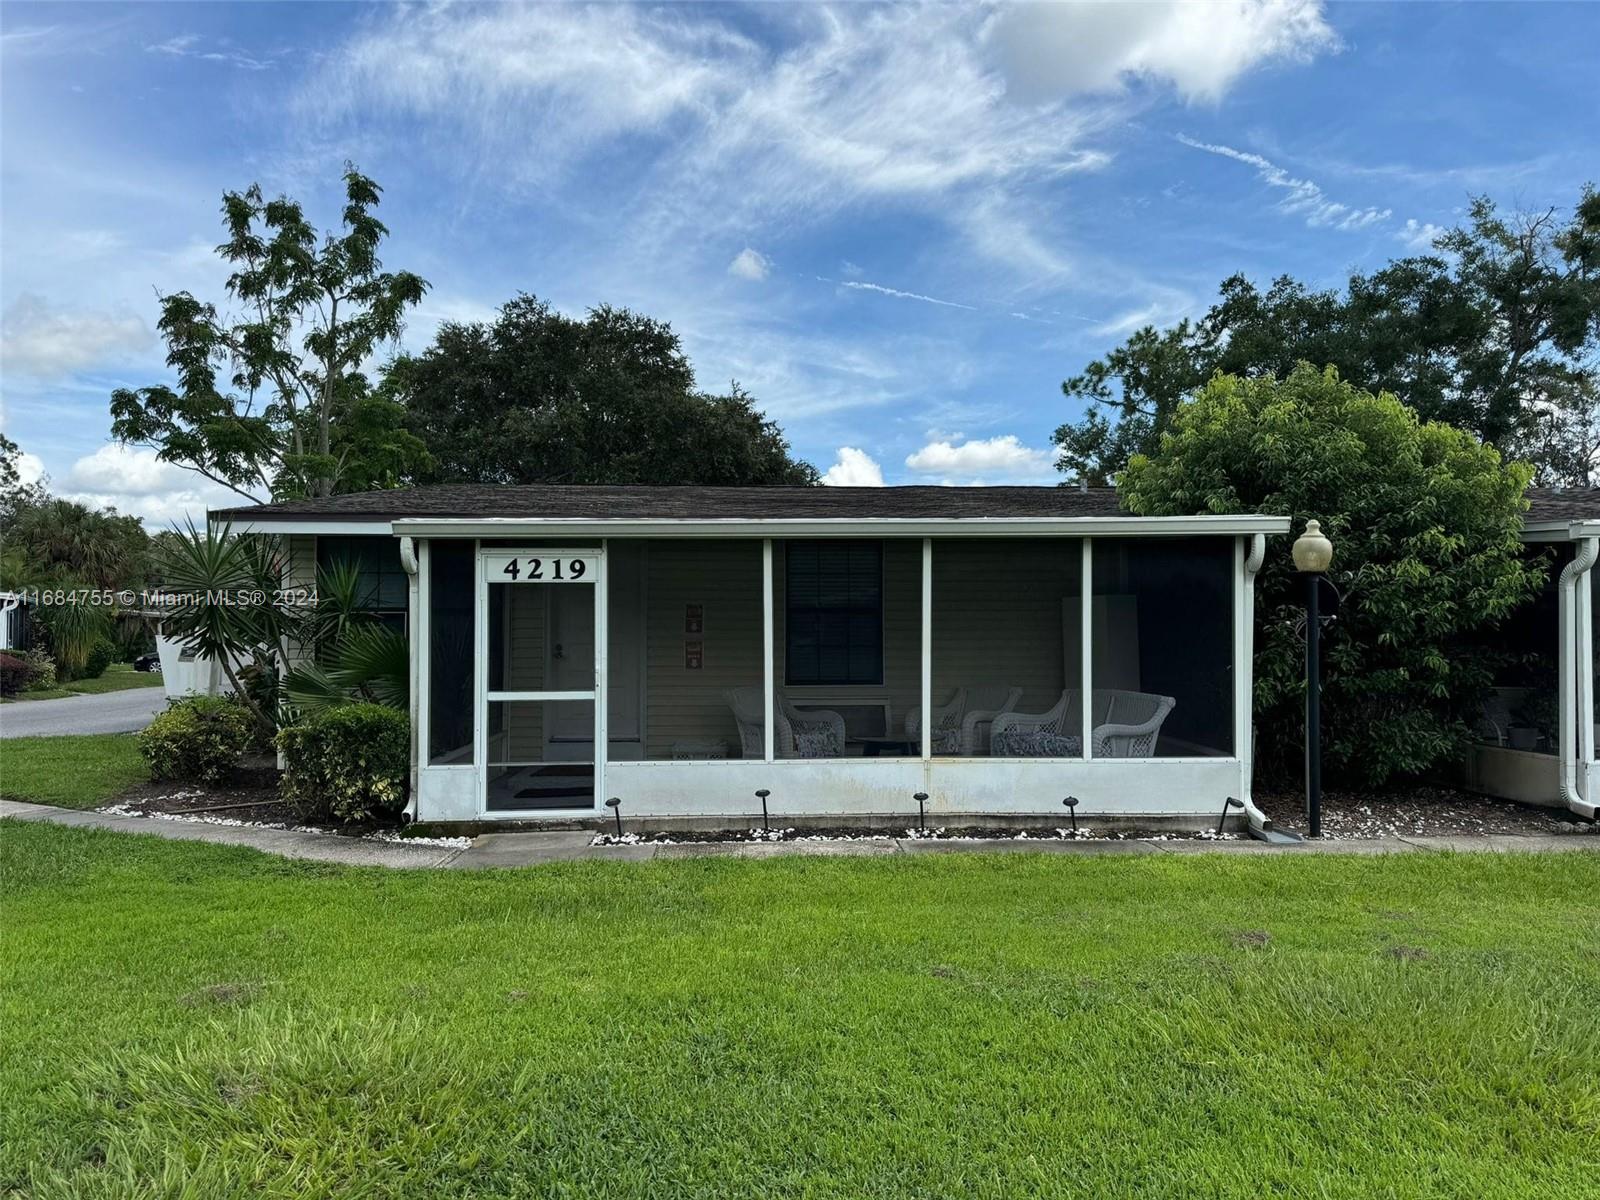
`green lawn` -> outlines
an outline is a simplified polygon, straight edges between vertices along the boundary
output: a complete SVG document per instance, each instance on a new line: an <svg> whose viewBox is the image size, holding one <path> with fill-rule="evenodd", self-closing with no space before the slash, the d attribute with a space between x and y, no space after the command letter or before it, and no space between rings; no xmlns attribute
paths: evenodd
<svg viewBox="0 0 1600 1200"><path fill-rule="evenodd" d="M148 780L149 774L132 734L85 735L14 738L0 740L0 797L74 808L93 808L104 804L131 785Z"/></svg>
<svg viewBox="0 0 1600 1200"><path fill-rule="evenodd" d="M0 824L5 914L0 966L0 1190L35 1196L681 1197L1576 1197L1600 1195L1600 855L1531 856L1075 857L1019 855L568 864L509 873L389 872L287 862L242 850L10 822Z"/></svg>
<svg viewBox="0 0 1600 1200"><path fill-rule="evenodd" d="M54 688L20 693L10 699L18 701L57 699L80 694L99 694L130 689L162 686L163 678L159 672L136 672L129 663L115 663L110 665L102 675L96 678L74 680Z"/></svg>

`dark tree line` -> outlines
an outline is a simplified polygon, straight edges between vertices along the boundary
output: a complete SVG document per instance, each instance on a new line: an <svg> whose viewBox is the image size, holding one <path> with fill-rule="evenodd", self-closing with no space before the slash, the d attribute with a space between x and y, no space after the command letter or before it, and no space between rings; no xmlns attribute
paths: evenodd
<svg viewBox="0 0 1600 1200"><path fill-rule="evenodd" d="M1263 290L1241 274L1223 281L1217 301L1203 317L1164 329L1145 327L1063 384L1066 396L1090 403L1084 416L1057 429L1058 467L1074 479L1105 484L1123 470L1134 455L1154 453L1179 404L1217 374L1286 378L1300 362L1337 367L1340 376L1367 390L1392 392L1425 419L1442 421L1471 432L1510 455L1533 463L1538 481L1589 484L1600 461L1600 194L1587 185L1572 211L1503 216L1486 197L1473 202L1467 223L1438 237L1433 253L1401 258L1370 274L1355 273L1342 290L1317 291L1285 275Z"/></svg>

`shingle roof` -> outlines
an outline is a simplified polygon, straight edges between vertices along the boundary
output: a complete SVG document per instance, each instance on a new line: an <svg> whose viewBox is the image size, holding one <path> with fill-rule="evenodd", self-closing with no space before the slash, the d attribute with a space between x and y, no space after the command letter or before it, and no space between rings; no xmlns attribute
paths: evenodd
<svg viewBox="0 0 1600 1200"><path fill-rule="evenodd" d="M1526 494L1530 504L1527 521L1561 521L1600 520L1600 488L1530 488Z"/></svg>
<svg viewBox="0 0 1600 1200"><path fill-rule="evenodd" d="M578 486L550 485L436 485L335 496L213 511L213 517L226 520L389 520L408 517L440 518L695 519L960 518L1123 516L1114 488L906 486L875 488L818 487Z"/></svg>

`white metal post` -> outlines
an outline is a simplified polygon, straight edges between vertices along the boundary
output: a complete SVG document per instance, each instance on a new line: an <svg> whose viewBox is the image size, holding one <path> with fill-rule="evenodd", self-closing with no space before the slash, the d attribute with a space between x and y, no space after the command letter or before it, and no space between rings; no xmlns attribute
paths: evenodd
<svg viewBox="0 0 1600 1200"><path fill-rule="evenodd" d="M595 654L594 698L595 748L595 804L597 809L605 798L605 769L608 756L608 726L609 586L608 541L602 538L594 588Z"/></svg>
<svg viewBox="0 0 1600 1200"><path fill-rule="evenodd" d="M477 783L477 806L480 814L487 814L488 767L487 762L488 620L487 587L481 555L481 542L475 540L473 559L474 599L474 672L473 719L474 760Z"/></svg>
<svg viewBox="0 0 1600 1200"><path fill-rule="evenodd" d="M1092 710L1093 652L1092 648L1093 568L1092 539L1084 537L1081 546L1082 566L1081 571L1080 638L1081 642L1080 667L1081 701L1080 705L1082 756L1086 761L1093 757L1092 739L1093 715Z"/></svg>
<svg viewBox="0 0 1600 1200"><path fill-rule="evenodd" d="M933 543L931 538L924 538L922 545L921 664L920 730L921 734L920 756L926 761L931 759L932 747L931 714L932 665Z"/></svg>
<svg viewBox="0 0 1600 1200"><path fill-rule="evenodd" d="M774 621L773 542L770 538L762 541L762 584L763 606L762 620L763 646L763 740L764 760L769 763L775 760L774 736L775 683L774 674L775 640Z"/></svg>
<svg viewBox="0 0 1600 1200"><path fill-rule="evenodd" d="M413 726L416 749L414 754L412 787L413 807L417 802L419 783L418 771L428 763L430 741L431 637L430 609L431 605L430 569L431 563L430 539L420 539L417 544L417 574L411 581L411 601L414 607L410 627Z"/></svg>

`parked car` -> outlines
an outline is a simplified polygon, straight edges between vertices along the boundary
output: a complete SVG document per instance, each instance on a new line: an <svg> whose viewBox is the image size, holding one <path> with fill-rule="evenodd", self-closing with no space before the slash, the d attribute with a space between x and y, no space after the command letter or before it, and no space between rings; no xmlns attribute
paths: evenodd
<svg viewBox="0 0 1600 1200"><path fill-rule="evenodd" d="M138 656L133 663L134 670L138 672L160 672L159 656L153 653Z"/></svg>

